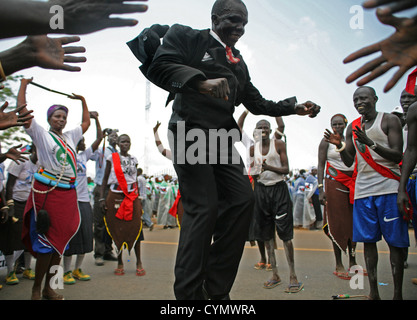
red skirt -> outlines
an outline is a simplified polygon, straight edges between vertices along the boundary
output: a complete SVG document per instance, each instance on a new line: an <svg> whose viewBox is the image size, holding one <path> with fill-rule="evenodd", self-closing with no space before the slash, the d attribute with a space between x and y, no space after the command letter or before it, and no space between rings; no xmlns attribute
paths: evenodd
<svg viewBox="0 0 417 320"><path fill-rule="evenodd" d="M31 217L32 209L36 219L37 212L42 208L47 211L50 219L50 226L46 234L42 235L42 240L52 247L55 251L62 256L68 244L78 230L81 222L77 199L76 189L71 189L55 188L54 190L46 194L37 193L32 190L30 194L24 211L22 237L22 241L30 252L36 257L36 253L33 249L30 235L31 225ZM34 186L35 190L44 191L51 189L51 187L34 180Z"/></svg>
<svg viewBox="0 0 417 320"><path fill-rule="evenodd" d="M326 197L327 203L324 212L324 225L323 229L327 236L343 251L348 255L348 243L352 242L353 224L353 206L350 202L349 193L349 189L340 182L326 178L325 182L326 188Z"/></svg>

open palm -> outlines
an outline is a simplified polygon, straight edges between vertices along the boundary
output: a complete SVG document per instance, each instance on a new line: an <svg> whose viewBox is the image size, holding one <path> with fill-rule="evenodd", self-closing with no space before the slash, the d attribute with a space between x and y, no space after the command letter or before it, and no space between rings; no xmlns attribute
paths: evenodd
<svg viewBox="0 0 417 320"><path fill-rule="evenodd" d="M380 51L382 55L374 59L365 64L349 76L346 80L349 84L365 75L367 75L357 82L360 87L381 76L394 67L400 67L397 71L385 86L384 92L388 92L410 68L417 65L417 25L403 25L405 18L398 18L392 15L381 15L377 13L377 16L381 23L392 26L396 29L396 32L386 39L372 45L363 48L353 53L344 59L344 63L348 63Z"/></svg>
<svg viewBox="0 0 417 320"><path fill-rule="evenodd" d="M324 134L325 141L334 145L338 146L340 145L342 141L342 137L339 133L335 131L336 132L332 132L329 130L327 128Z"/></svg>
<svg viewBox="0 0 417 320"><path fill-rule="evenodd" d="M133 26L137 24L137 20L129 18L125 19L114 17L109 17L112 15L129 14L147 11L147 6L143 4L137 4L138 1L144 2L147 0L85 0L81 1L77 0L51 0L48 2L52 5L60 5L63 9L65 13L65 23L64 21L65 32L71 34L85 34L108 28L129 26Z"/></svg>

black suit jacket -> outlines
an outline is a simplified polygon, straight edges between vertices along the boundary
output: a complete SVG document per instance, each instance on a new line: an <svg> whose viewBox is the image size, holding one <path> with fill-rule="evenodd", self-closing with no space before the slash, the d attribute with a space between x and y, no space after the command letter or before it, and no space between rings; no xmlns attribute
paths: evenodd
<svg viewBox="0 0 417 320"><path fill-rule="evenodd" d="M148 77L153 83L175 95L173 106L173 112L169 127L173 128L178 121L185 121L186 128L217 129L224 129L229 130L238 127L233 117L235 106L242 104L254 115L283 116L294 114L294 108L296 101L295 97L277 102L264 99L258 90L251 82L247 66L239 52L234 49L234 55L242 60L236 65L228 63L224 47L209 34L209 30L196 30L186 26L176 24L171 27L163 39L163 43L158 49L148 71ZM201 94L188 85L192 80L198 79L203 80L217 78L227 78L231 92L228 101L212 97L206 94Z"/></svg>

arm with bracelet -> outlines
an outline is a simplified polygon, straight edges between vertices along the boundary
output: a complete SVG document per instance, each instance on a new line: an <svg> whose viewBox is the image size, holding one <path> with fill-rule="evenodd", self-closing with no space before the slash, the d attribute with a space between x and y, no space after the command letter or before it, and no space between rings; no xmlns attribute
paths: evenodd
<svg viewBox="0 0 417 320"><path fill-rule="evenodd" d="M171 150L167 149L165 149L159 137L158 130L159 127L161 123L158 121L156 125L153 129L156 146L157 146L158 150L162 155L170 160L172 160L172 155Z"/></svg>
<svg viewBox="0 0 417 320"><path fill-rule="evenodd" d="M336 132L331 133L327 128L324 134L325 140L326 142L334 144L336 147L336 151L340 153L342 160L347 167L352 166L355 160L356 151L353 143L352 126L351 124L347 127L346 136L345 142L340 134Z"/></svg>

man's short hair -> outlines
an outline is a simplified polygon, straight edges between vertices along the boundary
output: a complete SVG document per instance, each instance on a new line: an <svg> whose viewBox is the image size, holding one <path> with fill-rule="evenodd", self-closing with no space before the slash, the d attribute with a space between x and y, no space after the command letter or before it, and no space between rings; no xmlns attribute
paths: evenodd
<svg viewBox="0 0 417 320"><path fill-rule="evenodd" d="M371 95L375 96L376 97L377 95L375 89L369 86L363 86L359 87L356 91L363 88L365 89L369 89L367 90L370 91Z"/></svg>
<svg viewBox="0 0 417 320"><path fill-rule="evenodd" d="M258 127L258 125L262 122L263 122L267 123L270 128L271 126L271 125L269 121L265 119L263 119L261 120L256 123L256 127Z"/></svg>
<svg viewBox="0 0 417 320"><path fill-rule="evenodd" d="M129 138L129 140L131 140L129 135L127 134L122 134L118 136L117 140L118 144L122 138L125 137Z"/></svg>
<svg viewBox="0 0 417 320"><path fill-rule="evenodd" d="M230 5L228 4L235 3L242 4L246 9L246 5L240 0L216 0L212 8L212 10L211 14L214 15L220 16L224 14L229 11L230 11Z"/></svg>

